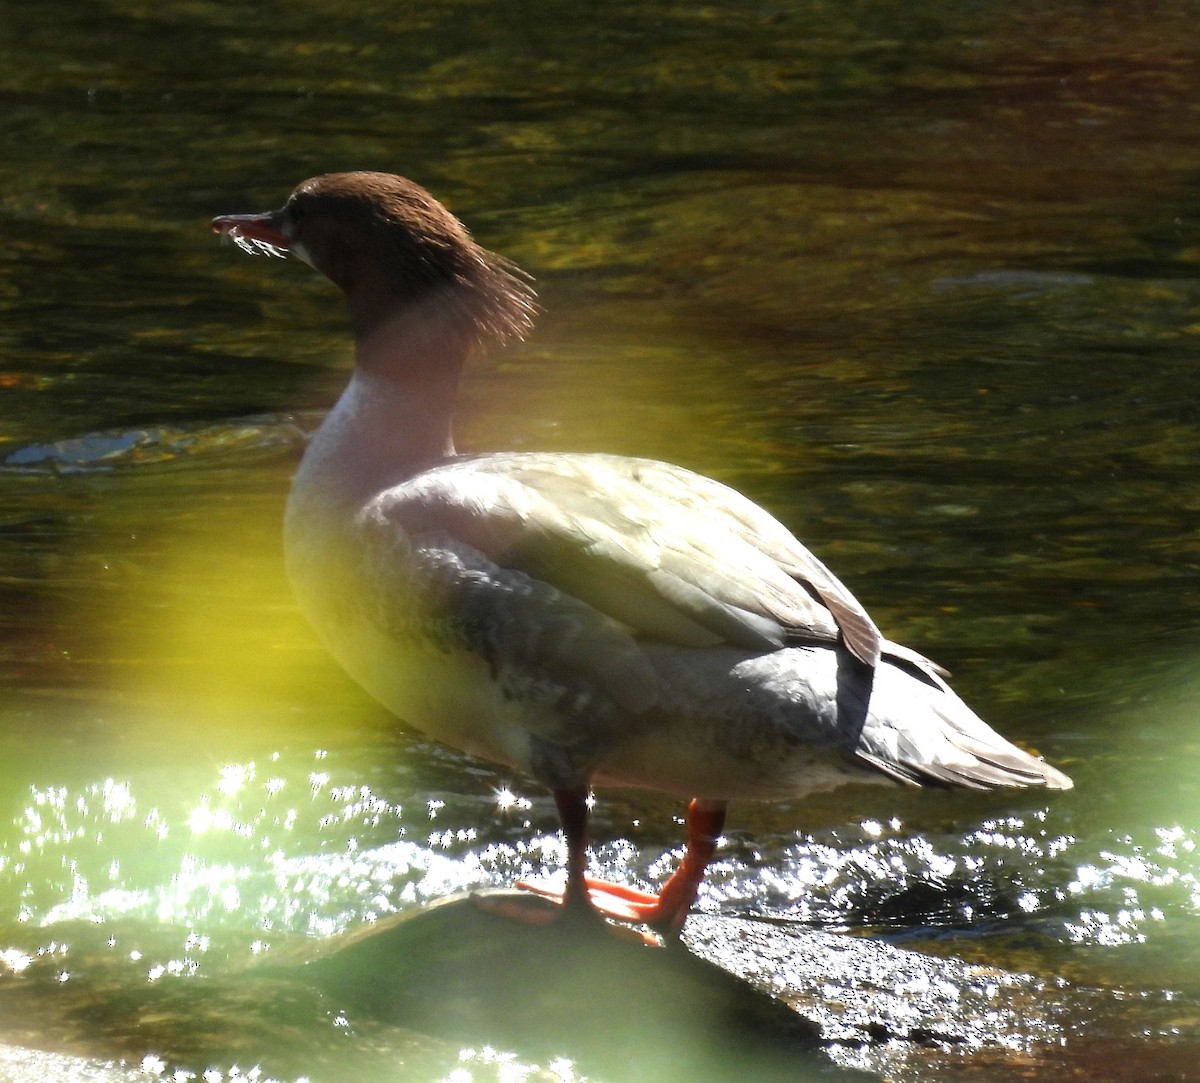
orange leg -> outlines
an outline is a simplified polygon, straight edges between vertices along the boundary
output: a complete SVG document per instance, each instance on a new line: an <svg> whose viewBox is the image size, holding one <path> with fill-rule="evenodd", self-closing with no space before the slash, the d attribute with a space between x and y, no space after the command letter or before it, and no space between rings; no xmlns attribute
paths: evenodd
<svg viewBox="0 0 1200 1083"><path fill-rule="evenodd" d="M555 791L567 847L567 884L562 892L534 882L522 882L517 885L547 897L560 898L564 907L574 909L583 906L620 921L645 924L668 938L678 937L696 897L706 869L713 856L725 819L726 803L696 798L689 805L687 815L687 846L682 861L657 895L586 876L586 791Z"/></svg>

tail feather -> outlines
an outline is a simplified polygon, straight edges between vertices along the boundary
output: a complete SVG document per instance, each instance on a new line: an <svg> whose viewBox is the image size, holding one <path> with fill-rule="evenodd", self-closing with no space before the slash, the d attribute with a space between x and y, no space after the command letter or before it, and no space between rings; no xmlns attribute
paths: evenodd
<svg viewBox="0 0 1200 1083"><path fill-rule="evenodd" d="M1024 751L991 729L941 680L934 684L914 676L903 667L884 664L877 669L870 701L870 713L854 755L889 776L908 784L948 786L984 790L1012 787L1065 790L1073 788L1072 779L1043 760ZM920 720L913 722L914 710Z"/></svg>

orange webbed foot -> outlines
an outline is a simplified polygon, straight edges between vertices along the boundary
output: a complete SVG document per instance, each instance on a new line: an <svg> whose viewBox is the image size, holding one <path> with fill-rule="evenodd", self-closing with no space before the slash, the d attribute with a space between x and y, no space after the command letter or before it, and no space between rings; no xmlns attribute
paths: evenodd
<svg viewBox="0 0 1200 1083"><path fill-rule="evenodd" d="M646 925L667 940L678 938L696 897L707 866L715 851L725 815L725 805L718 802L695 800L689 804L687 820L688 834L686 851L680 864L657 894L585 875L580 870L562 886L542 880L526 880L518 883L518 887L566 905L581 904L604 917L618 922ZM582 863L582 852L577 852L575 869Z"/></svg>
<svg viewBox="0 0 1200 1083"><path fill-rule="evenodd" d="M604 918L623 923L646 925L664 935L672 935L681 927L686 916L687 908L681 913L678 905L672 905L662 896L601 879L588 876L584 878L588 907ZM516 886L542 898L562 903L564 898L564 886L551 881L532 879L518 881Z"/></svg>

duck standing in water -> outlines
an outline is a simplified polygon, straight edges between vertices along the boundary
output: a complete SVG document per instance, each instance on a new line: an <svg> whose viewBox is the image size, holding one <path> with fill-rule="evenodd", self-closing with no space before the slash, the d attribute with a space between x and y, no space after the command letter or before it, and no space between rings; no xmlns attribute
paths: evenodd
<svg viewBox="0 0 1200 1083"><path fill-rule="evenodd" d="M531 775L554 793L567 845L566 911L599 912L676 936L687 917L732 799L792 799L850 782L879 781L986 789L1009 787L1071 788L1067 776L998 736L949 688L936 664L884 638L858 601L784 526L745 497L717 482L664 462L600 454L455 452L450 429L457 387L467 355L480 341L520 336L532 325L535 295L519 269L475 243L461 223L420 186L396 175L356 171L304 181L277 212L218 216L212 228L252 251L291 252L334 281L348 296L356 340L355 373L304 454L288 500L285 529L286 564L302 609L329 650L354 679L403 720L434 739ZM586 877L586 813L592 785L644 787L689 798L686 856L657 896Z"/></svg>

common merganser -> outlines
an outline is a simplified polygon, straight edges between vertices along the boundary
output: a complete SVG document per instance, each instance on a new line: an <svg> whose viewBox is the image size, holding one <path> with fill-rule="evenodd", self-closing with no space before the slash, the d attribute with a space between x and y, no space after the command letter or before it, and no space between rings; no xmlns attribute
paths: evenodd
<svg viewBox="0 0 1200 1083"><path fill-rule="evenodd" d="M523 336L537 311L529 279L511 263L481 247L449 211L413 181L373 171L322 175L301 183L277 212L219 216L212 227L250 251L292 252L338 285L348 296L356 340L356 365L347 387L309 445L294 478L284 522L286 563L299 603L329 651L357 682L408 724L446 744L528 774L553 792L568 848L564 912L599 912L678 936L715 848L730 799L790 799L857 780L965 787L1072 787L1069 777L999 736L950 689L939 666L884 637L854 596L778 520L726 485L663 462L604 454L456 453L450 430L462 365L477 343ZM586 877L586 812L592 785L642 787L690 798L685 857L657 896Z"/></svg>

